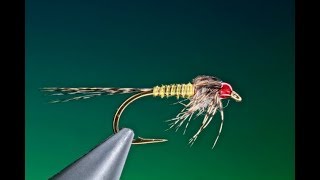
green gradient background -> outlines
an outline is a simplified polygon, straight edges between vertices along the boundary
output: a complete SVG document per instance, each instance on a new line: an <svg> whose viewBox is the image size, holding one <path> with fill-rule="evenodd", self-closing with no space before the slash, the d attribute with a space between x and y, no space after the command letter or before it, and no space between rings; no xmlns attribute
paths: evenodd
<svg viewBox="0 0 320 180"><path fill-rule="evenodd" d="M169 139L167 143L138 146L132 146L121 179L125 180L144 179L211 179L222 180L226 179L263 180L278 179L285 180L294 179L294 35L294 1L258 0L232 1L199 1L195 3L183 1L116 1L96 0L92 1L60 0L53 1L43 0L26 0L26 172L26 180L47 179L87 152L112 134L112 117L118 107L129 95L106 96L82 101L57 104L46 104L52 98L44 95L37 89L49 86L71 87L86 86L125 87L150 87L161 84L190 82L196 75L212 75L232 84L233 88L244 98L242 103L231 102L225 110L225 125L215 150L211 148L218 131L219 116L215 116L215 121L202 133L191 149L188 145L188 139L196 132L201 122L199 118L191 122L186 135L182 135L183 130L177 131L163 131L168 127L164 121L173 117L180 111L181 105L170 105L175 102L176 98L164 99L148 97L134 103L123 115L123 126L132 128L136 135L153 138L160 137Z"/></svg>

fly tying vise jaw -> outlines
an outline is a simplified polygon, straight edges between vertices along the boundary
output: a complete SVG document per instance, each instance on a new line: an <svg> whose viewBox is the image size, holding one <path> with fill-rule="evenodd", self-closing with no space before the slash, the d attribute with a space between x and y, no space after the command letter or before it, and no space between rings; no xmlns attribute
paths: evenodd
<svg viewBox="0 0 320 180"><path fill-rule="evenodd" d="M123 102L118 109L114 116L113 123L113 129L114 133L120 132L119 131L119 124L120 118L122 113L128 105L140 98L148 96L155 96L153 97L160 96L161 98L165 97L169 97L176 96L178 100L180 98L178 97L187 98L191 98L195 95L196 91L196 89L195 85L194 85L190 83L186 84L178 84L170 85L156 86L151 90L138 93L130 97ZM238 102L242 101L242 99L239 94L234 91L233 90L230 84L222 82L220 87L219 90L219 97L222 99L231 98ZM138 137L137 139L133 139L132 144L142 144L159 143L168 141L167 139L163 139L147 138Z"/></svg>

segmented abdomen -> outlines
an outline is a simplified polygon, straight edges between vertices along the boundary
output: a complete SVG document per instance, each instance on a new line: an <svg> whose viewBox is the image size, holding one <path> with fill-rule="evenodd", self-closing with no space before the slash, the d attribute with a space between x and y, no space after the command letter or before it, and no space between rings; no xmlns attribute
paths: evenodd
<svg viewBox="0 0 320 180"><path fill-rule="evenodd" d="M177 84L167 85L157 86L153 87L153 96L160 96L161 98L166 97L176 96L178 98L180 97L185 98L189 98L193 96L194 94L194 88L193 84L189 83L187 84Z"/></svg>

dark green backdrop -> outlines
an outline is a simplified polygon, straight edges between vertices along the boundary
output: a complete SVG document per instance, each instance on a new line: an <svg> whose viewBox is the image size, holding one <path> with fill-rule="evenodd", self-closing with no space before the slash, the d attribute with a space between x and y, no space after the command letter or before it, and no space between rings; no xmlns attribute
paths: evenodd
<svg viewBox="0 0 320 180"><path fill-rule="evenodd" d="M225 110L225 125L215 150L210 149L218 131L219 116L215 116L215 121L202 133L191 149L188 145L188 140L197 130L201 122L199 118L191 122L186 135L182 135L182 129L178 132L164 131L168 126L164 121L175 116L181 109L181 105L172 105L177 99L164 99L148 97L135 102L123 115L123 126L132 128L138 136L168 138L167 143L138 146L132 146L122 176L122 180L147 179L173 179L260 180L290 180L294 179L294 129L294 1L262 0L222 1L142 1L118 1L96 0L91 1L71 0L26 0L26 180L47 179L87 152L112 134L112 118L117 108L129 95L124 95L97 97L93 99L59 104L47 104L52 98L40 93L39 88L49 86L70 87L89 86L122 87L148 87L170 83L187 83L198 75L212 75L232 84L233 88L243 97L243 102L239 103L232 101Z"/></svg>

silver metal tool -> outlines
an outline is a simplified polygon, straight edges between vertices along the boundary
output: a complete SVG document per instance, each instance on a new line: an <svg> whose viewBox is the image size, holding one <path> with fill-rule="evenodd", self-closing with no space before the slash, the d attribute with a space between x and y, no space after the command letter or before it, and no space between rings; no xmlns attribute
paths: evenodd
<svg viewBox="0 0 320 180"><path fill-rule="evenodd" d="M124 128L115 134L93 149L85 155L74 162L61 171L49 179L53 180L119 180L125 163L127 158L128 153L131 146L134 135L134 132L130 129Z"/></svg>

